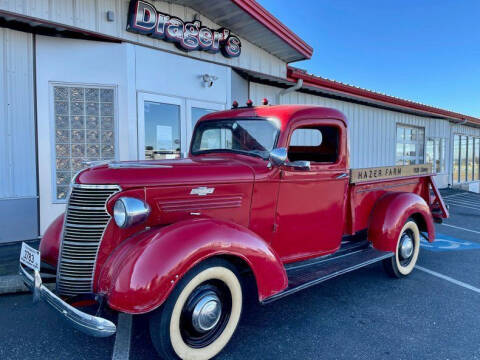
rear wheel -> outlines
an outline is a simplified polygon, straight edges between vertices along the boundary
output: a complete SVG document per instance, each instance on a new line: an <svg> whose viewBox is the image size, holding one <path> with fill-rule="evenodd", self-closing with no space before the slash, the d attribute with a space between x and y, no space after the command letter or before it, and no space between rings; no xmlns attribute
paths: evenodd
<svg viewBox="0 0 480 360"><path fill-rule="evenodd" d="M228 262L221 259L212 259L200 264L190 271L180 282L160 309L153 314L150 320L150 333L154 346L161 356L166 359L209 359L215 356L227 345L237 326L241 315L243 296L238 274L234 266Z"/></svg>
<svg viewBox="0 0 480 360"><path fill-rule="evenodd" d="M420 244L420 233L417 225L413 219L408 219L401 231L397 242L397 246L395 256L392 257L383 261L384 267L387 273L392 277L401 278L408 276L413 270L418 259Z"/></svg>

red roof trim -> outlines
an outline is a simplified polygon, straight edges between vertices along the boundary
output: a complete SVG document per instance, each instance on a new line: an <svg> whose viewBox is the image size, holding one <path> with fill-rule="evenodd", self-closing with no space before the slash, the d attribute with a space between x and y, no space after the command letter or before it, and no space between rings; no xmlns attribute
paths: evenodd
<svg viewBox="0 0 480 360"><path fill-rule="evenodd" d="M353 95L362 98L380 102L400 107L419 111L431 114L437 116L441 116L461 121L465 120L473 124L480 125L480 118L478 118L430 106L407 100L402 99L368 90L316 76L309 74L302 70L292 67L287 67L287 76L289 80L295 81L299 79L303 80L305 85L316 87L326 90L335 91L345 94Z"/></svg>
<svg viewBox="0 0 480 360"><path fill-rule="evenodd" d="M254 0L230 0L257 21L264 25L268 29L274 33L305 57L306 59L310 59L313 54L313 48L304 41L259 4Z"/></svg>

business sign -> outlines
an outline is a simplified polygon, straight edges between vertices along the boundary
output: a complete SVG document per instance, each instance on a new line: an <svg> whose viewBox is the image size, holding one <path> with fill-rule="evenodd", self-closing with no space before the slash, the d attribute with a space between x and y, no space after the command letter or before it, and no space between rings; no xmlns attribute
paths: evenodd
<svg viewBox="0 0 480 360"><path fill-rule="evenodd" d="M359 183L371 181L376 180L384 180L393 179L401 177L418 176L424 176L432 174L432 164L421 164L417 165L407 165L391 166L370 168L358 169L352 169L350 173L350 183Z"/></svg>
<svg viewBox="0 0 480 360"><path fill-rule="evenodd" d="M224 56L230 58L239 56L241 52L241 40L236 36L232 35L229 29L221 28L216 30L203 26L201 22L197 20L190 22L185 22L177 17L159 12L153 5L144 1L136 0L131 0L129 8L127 24L127 31L142 34L174 43L179 48L185 51L206 51L212 53L218 53L220 50Z"/></svg>

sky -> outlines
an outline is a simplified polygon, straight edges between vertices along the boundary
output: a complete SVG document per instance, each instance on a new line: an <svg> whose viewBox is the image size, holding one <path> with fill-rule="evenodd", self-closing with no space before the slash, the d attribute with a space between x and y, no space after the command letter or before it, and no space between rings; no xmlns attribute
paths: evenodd
<svg viewBox="0 0 480 360"><path fill-rule="evenodd" d="M473 116L480 117L480 0L272 0L256 0L264 7L315 49L312 59L291 64L316 75L372 90Z"/></svg>

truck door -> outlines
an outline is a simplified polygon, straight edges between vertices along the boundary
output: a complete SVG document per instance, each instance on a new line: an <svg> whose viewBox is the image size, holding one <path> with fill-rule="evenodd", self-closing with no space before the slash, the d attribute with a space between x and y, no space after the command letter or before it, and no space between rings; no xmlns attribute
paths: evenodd
<svg viewBox="0 0 480 360"><path fill-rule="evenodd" d="M274 247L283 261L290 262L333 252L340 246L342 238L348 180L347 172L348 160L348 154L346 142L346 129L342 122L335 120L330 120L318 121L300 122L291 130L288 139L288 159L291 164L300 161L310 161L310 168L300 168L286 165L281 172L275 224Z"/></svg>

